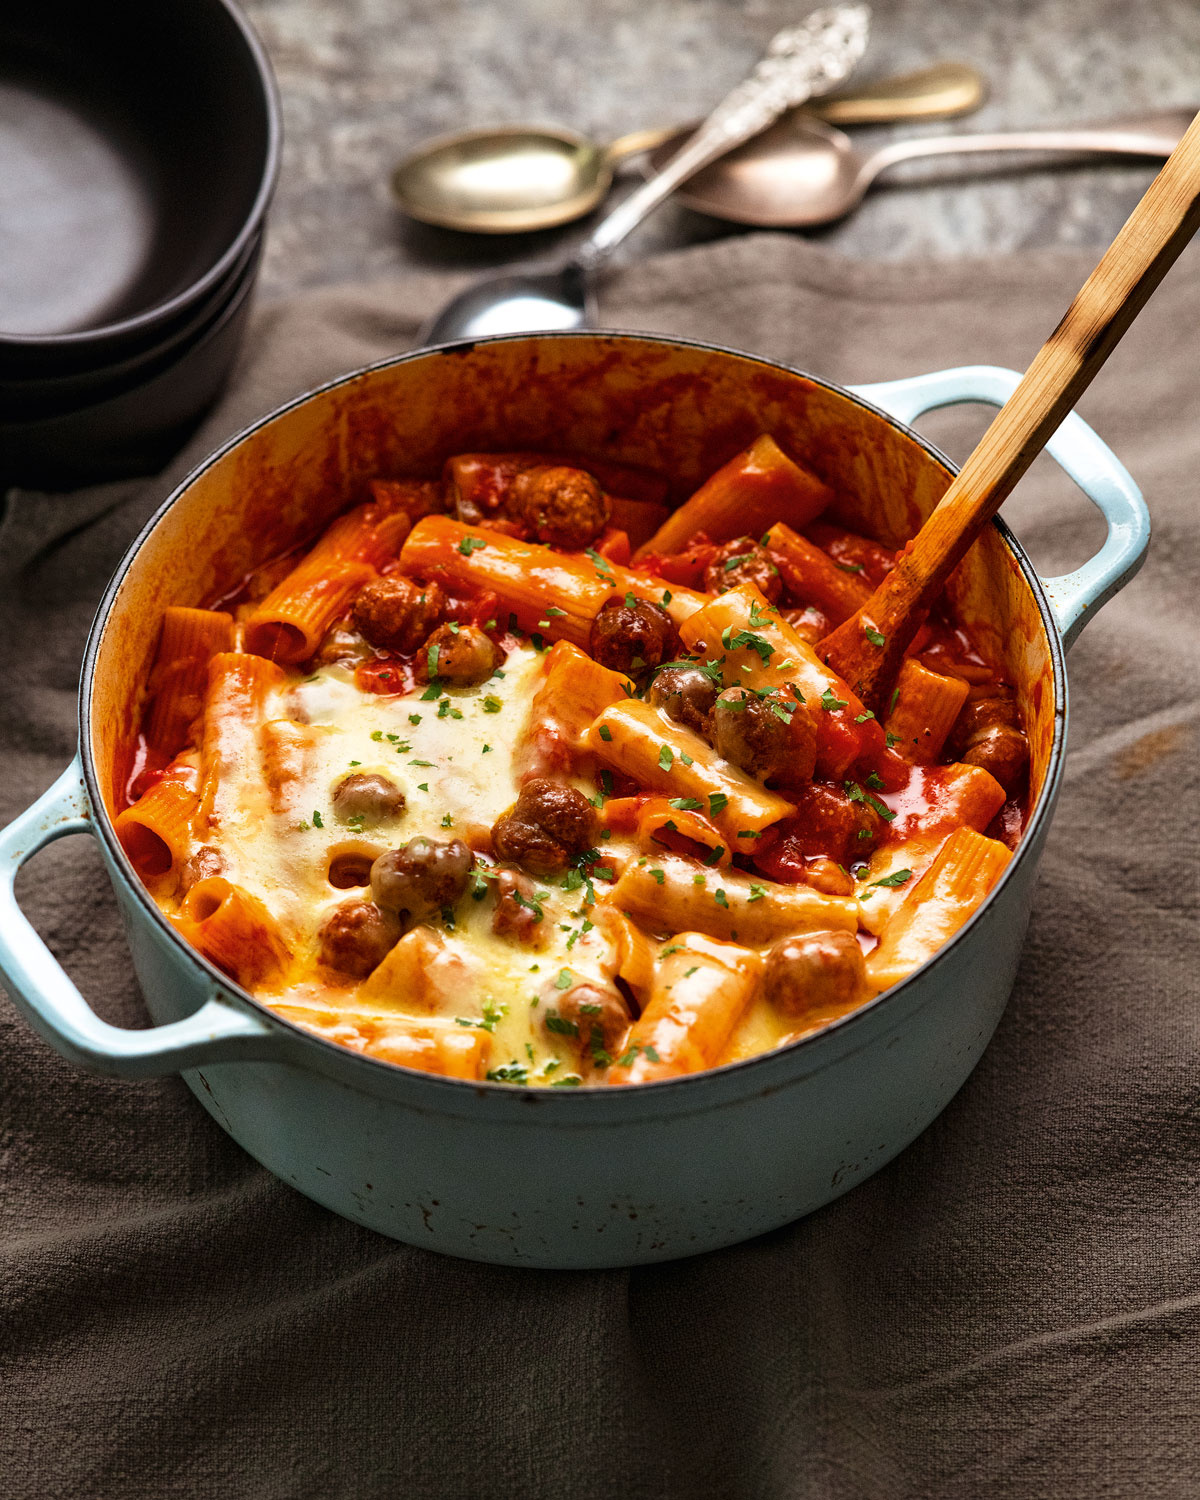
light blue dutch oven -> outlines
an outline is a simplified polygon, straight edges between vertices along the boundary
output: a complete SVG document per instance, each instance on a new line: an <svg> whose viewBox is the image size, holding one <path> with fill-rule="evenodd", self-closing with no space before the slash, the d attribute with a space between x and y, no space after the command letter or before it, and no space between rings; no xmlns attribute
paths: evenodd
<svg viewBox="0 0 1200 1500"><path fill-rule="evenodd" d="M628 1089L536 1090L447 1080L368 1059L310 1035L261 1006L176 937L134 874L112 831L113 785L137 718L163 606L201 603L359 497L372 474L434 474L449 452L538 447L650 465L677 479L677 499L760 431L769 431L835 486L840 517L897 546L938 500L953 472L947 460L905 425L929 410L962 402L1003 403L1019 380L1012 371L978 366L846 390L766 361L707 346L636 335L564 334L498 339L405 356L345 377L287 406L228 443L178 488L130 549L98 610L81 675L79 756L44 796L0 835L0 978L34 1028L68 1059L95 1070L138 1079L179 1071L216 1121L273 1173L339 1214L407 1242L473 1259L554 1268L619 1266L682 1256L738 1242L813 1211L880 1168L931 1123L967 1078L994 1030L1013 983L1039 859L1061 781L1067 701L1063 653L1091 613L1137 571L1149 541L1147 509L1129 474L1079 416L1068 416L1048 450L1102 512L1109 530L1099 554L1074 574L1042 581L1002 522L989 529L951 581L955 606L1016 682L1030 730L1034 793L1027 833L1002 879L975 917L926 966L858 1012L803 1042L701 1075ZM122 912L136 970L155 1026L135 1032L111 1027L93 1012L19 910L12 889L18 866L55 838L86 831L96 837Z"/></svg>

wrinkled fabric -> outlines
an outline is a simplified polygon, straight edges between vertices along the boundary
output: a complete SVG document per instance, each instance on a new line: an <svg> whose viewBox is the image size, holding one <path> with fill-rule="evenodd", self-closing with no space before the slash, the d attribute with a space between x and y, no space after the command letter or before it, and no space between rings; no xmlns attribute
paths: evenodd
<svg viewBox="0 0 1200 1500"><path fill-rule="evenodd" d="M895 1162L807 1220L725 1252L633 1271L550 1273L466 1264L396 1243L337 1218L271 1177L225 1135L176 1078L136 1083L92 1077L63 1062L0 1000L0 1493L11 1500L206 1496L253 1500L486 1497L655 1500L899 1500L903 1497L1176 1497L1200 1490L1200 991L1195 974L1200 466L1200 254L1184 256L1080 406L1145 488L1156 530L1145 571L1090 624L1071 654L1071 753L1013 999L978 1069L941 1118ZM289 396L355 365L399 351L462 278L427 275L365 288L327 289L261 310L229 392L166 475L65 496L12 493L0 525L0 822L46 788L74 751L76 677L92 612L125 547L181 475L218 441ZM602 288L605 322L742 346L844 382L887 379L966 362L1025 366L1092 265L1076 253L881 268L841 261L792 237L758 235L686 250L626 269ZM121 1025L147 1025L105 875L89 840L75 837L40 854L19 880L25 908L100 1013ZM1097 548L1104 529L1081 495L1042 457L1005 510L1045 575L1076 567ZM920 427L961 460L987 420L981 407L927 417Z"/></svg>

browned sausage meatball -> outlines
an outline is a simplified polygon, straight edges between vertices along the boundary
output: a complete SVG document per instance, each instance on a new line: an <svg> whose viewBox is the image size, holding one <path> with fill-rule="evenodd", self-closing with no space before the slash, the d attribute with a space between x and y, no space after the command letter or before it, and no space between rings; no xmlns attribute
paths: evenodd
<svg viewBox="0 0 1200 1500"><path fill-rule="evenodd" d="M713 717L713 744L721 756L762 781L772 780L787 785L800 785L812 778L816 754L816 722L810 711L789 694L778 692L761 698L752 690L738 687L725 690L716 700Z"/></svg>
<svg viewBox="0 0 1200 1500"><path fill-rule="evenodd" d="M333 910L320 929L319 948L321 962L347 976L358 979L365 978L382 960L400 936L400 927L395 918L385 913L372 901L353 899L344 902Z"/></svg>
<svg viewBox="0 0 1200 1500"><path fill-rule="evenodd" d="M502 651L483 630L476 626L448 623L437 628L429 637L416 658L416 676L423 682L435 678L459 686L476 685L490 678L503 659Z"/></svg>
<svg viewBox="0 0 1200 1500"><path fill-rule="evenodd" d="M333 792L332 800L335 813L344 820L351 819L372 823L400 816L406 809L406 795L387 777L374 773L352 773L343 779Z"/></svg>
<svg viewBox="0 0 1200 1500"><path fill-rule="evenodd" d="M986 769L1008 791L1013 790L1026 766L1029 756L1027 737L1021 729L1015 701L1011 696L998 693L991 697L977 699L966 703L953 729L950 742L962 761Z"/></svg>
<svg viewBox="0 0 1200 1500"><path fill-rule="evenodd" d="M745 583L753 583L771 603L776 603L782 595L783 585L778 570L763 547L751 537L743 536L726 543L719 549L705 571L703 585L706 592L719 594Z"/></svg>
<svg viewBox="0 0 1200 1500"><path fill-rule="evenodd" d="M867 991L863 954L854 935L840 930L793 936L780 940L767 952L762 979L762 992L769 1002L788 1016L798 1018L813 1012L848 1008L865 999Z"/></svg>
<svg viewBox="0 0 1200 1500"><path fill-rule="evenodd" d="M200 846L183 865L180 874L180 894L186 893L194 885L204 879L223 874L226 867L224 858L220 851L212 846Z"/></svg>
<svg viewBox="0 0 1200 1500"><path fill-rule="evenodd" d="M310 669L315 671L319 668L340 663L352 666L372 654L369 645L357 631L347 629L340 625L335 625L327 633L311 660Z"/></svg>
<svg viewBox="0 0 1200 1500"><path fill-rule="evenodd" d="M364 586L356 596L352 609L354 623L364 638L374 646L399 652L414 652L443 616L446 606L445 595L436 583L422 585L402 576L391 576L378 579Z"/></svg>
<svg viewBox="0 0 1200 1500"><path fill-rule="evenodd" d="M719 692L718 683L698 666L679 665L667 667L657 672L651 682L648 693L649 701L666 712L668 716L706 738L711 732L713 708Z"/></svg>
<svg viewBox="0 0 1200 1500"><path fill-rule="evenodd" d="M536 888L526 876L514 870L500 869L495 878L496 904L492 921L492 931L498 935L511 937L524 946L539 947L545 943L545 922L535 901Z"/></svg>
<svg viewBox="0 0 1200 1500"><path fill-rule="evenodd" d="M679 639L671 619L659 605L630 595L613 597L601 607L592 624L589 641L589 653L601 664L614 670L634 674L672 659L679 651Z"/></svg>
<svg viewBox="0 0 1200 1500"><path fill-rule="evenodd" d="M563 466L537 466L516 474L511 487L511 509L539 540L566 550L580 550L588 546L607 525L611 512L610 502L595 479L585 471Z"/></svg>
<svg viewBox="0 0 1200 1500"><path fill-rule="evenodd" d="M498 858L523 865L537 874L551 874L565 869L572 857L592 847L596 833L595 810L585 796L575 789L544 778L534 778L525 784L514 807L497 819L492 832L493 848Z"/></svg>
<svg viewBox="0 0 1200 1500"><path fill-rule="evenodd" d="M399 848L387 851L376 859L371 870L371 890L378 906L414 925L445 909L454 907L463 895L474 864L474 853L459 839L443 842L424 837L415 837Z"/></svg>
<svg viewBox="0 0 1200 1500"><path fill-rule="evenodd" d="M1010 793L1016 787L1029 760L1029 750L1027 738L1021 730L1005 725L996 725L986 730L963 753L962 760L987 771Z"/></svg>
<svg viewBox="0 0 1200 1500"><path fill-rule="evenodd" d="M603 1063L615 1059L632 1020L626 1001L617 989L591 982L580 982L564 992L551 992L543 1000L543 1024L551 1035L566 1036L577 1041L583 1056Z"/></svg>

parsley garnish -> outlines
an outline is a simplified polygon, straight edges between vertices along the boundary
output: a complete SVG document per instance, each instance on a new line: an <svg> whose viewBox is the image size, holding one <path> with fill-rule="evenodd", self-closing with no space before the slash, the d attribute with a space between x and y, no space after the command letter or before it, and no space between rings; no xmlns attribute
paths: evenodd
<svg viewBox="0 0 1200 1500"><path fill-rule="evenodd" d="M864 623L864 632L869 642L876 647L883 647L886 643L886 637L876 629Z"/></svg>
<svg viewBox="0 0 1200 1500"><path fill-rule="evenodd" d="M840 700L834 694L831 688L826 688L822 694L820 700L822 707L829 712L838 711L848 706L848 700Z"/></svg>
<svg viewBox="0 0 1200 1500"><path fill-rule="evenodd" d="M912 876L912 870L905 868L897 871L890 875L870 883L870 887L898 887L907 882Z"/></svg>
<svg viewBox="0 0 1200 1500"><path fill-rule="evenodd" d="M875 718L873 711L867 709L855 717L855 723L860 724Z"/></svg>
<svg viewBox="0 0 1200 1500"><path fill-rule="evenodd" d="M714 894L714 899L717 904L728 910L729 904L724 889L718 888Z"/></svg>
<svg viewBox="0 0 1200 1500"><path fill-rule="evenodd" d="M658 764L659 768L665 771L671 771L674 760L674 753L669 745L663 744L658 759Z"/></svg>
<svg viewBox="0 0 1200 1500"><path fill-rule="evenodd" d="M652 868L647 872L656 882L660 886L664 885L665 881L665 876L664 871L660 868Z"/></svg>
<svg viewBox="0 0 1200 1500"><path fill-rule="evenodd" d="M483 700L483 707L485 712L492 714L500 712L503 705L501 700L492 695L487 695Z"/></svg>
<svg viewBox="0 0 1200 1500"><path fill-rule="evenodd" d="M484 540L477 538L468 536L463 538L460 542L457 549L460 554L469 557L473 551L485 548L487 544Z"/></svg>
<svg viewBox="0 0 1200 1500"><path fill-rule="evenodd" d="M570 969L564 968L560 970L555 982L555 987L559 990L564 990L570 987L572 980L572 975Z"/></svg>
<svg viewBox="0 0 1200 1500"><path fill-rule="evenodd" d="M745 648L757 652L764 666L768 665L775 649L762 637L744 629L734 634L732 626L727 626L721 635L722 644L728 652ZM763 620L755 621L752 614L752 623L763 623Z"/></svg>
<svg viewBox="0 0 1200 1500"><path fill-rule="evenodd" d="M717 792L709 795L709 803L710 815L715 818L724 811L728 803L728 798L726 794Z"/></svg>
<svg viewBox="0 0 1200 1500"><path fill-rule="evenodd" d="M552 1011L547 1011L545 1018L545 1023L547 1030L553 1033L575 1037L579 1037L579 1029L577 1023L563 1017Z"/></svg>
<svg viewBox="0 0 1200 1500"><path fill-rule="evenodd" d="M322 817L319 811L314 811L312 814L312 823L315 828L319 829L323 829L324 826Z"/></svg>
<svg viewBox="0 0 1200 1500"><path fill-rule="evenodd" d="M598 731L600 739L606 742L611 742L613 738L608 724L601 724Z"/></svg>
<svg viewBox="0 0 1200 1500"><path fill-rule="evenodd" d="M670 800L668 805L675 810L689 811L701 809L703 804L699 799L687 797L681 797Z"/></svg>

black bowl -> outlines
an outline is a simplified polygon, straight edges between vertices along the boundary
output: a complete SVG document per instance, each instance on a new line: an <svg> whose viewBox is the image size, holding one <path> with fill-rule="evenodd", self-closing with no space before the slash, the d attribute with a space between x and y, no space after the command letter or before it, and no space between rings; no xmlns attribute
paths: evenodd
<svg viewBox="0 0 1200 1500"><path fill-rule="evenodd" d="M194 324L200 305L208 311L235 286L262 224L278 170L280 131L278 103L266 55L231 0L38 0L0 8L0 158L5 164L7 211L0 232L0 380L38 379L99 369L158 346Z"/></svg>
<svg viewBox="0 0 1200 1500"><path fill-rule="evenodd" d="M248 320L261 250L261 238L256 238L236 280L182 346L174 345L165 353L151 348L109 378L98 376L65 405L20 408L0 402L0 494L9 484L49 490L66 489L89 483L157 472L165 465L219 395L235 359Z"/></svg>

